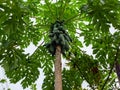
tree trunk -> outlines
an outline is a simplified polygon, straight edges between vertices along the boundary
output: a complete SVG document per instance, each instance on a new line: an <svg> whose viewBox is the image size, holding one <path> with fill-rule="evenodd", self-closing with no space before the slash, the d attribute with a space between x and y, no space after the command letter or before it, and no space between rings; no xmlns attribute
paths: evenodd
<svg viewBox="0 0 120 90"><path fill-rule="evenodd" d="M61 48L62 47L58 46L56 48L56 52L55 56L56 54L55 59L56 57L55 62L55 90L62 90L62 69L61 56Z"/></svg>

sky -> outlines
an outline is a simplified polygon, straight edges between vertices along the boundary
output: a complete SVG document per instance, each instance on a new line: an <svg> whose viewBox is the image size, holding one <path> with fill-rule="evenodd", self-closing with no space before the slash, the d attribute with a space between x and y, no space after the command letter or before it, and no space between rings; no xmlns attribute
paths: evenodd
<svg viewBox="0 0 120 90"><path fill-rule="evenodd" d="M0 79L7 79L7 83L3 84L1 82L0 86L0 90L7 90L9 88L12 90L32 90L29 88L23 89L21 85L20 86L20 82L19 82L15 84L11 84L5 75L4 69L1 67L0 68ZM40 75L36 82L37 84L37 90L42 90L41 87L43 82L44 76L44 75L42 71L42 69L38 70L40 71ZM37 47L36 47L31 43L29 47L25 49L25 53L30 53L31 54L35 51ZM85 47L81 50L83 50L87 51L88 54L92 54L92 50L90 45L89 47ZM65 67L65 63L66 63L64 59L62 62L62 66ZM87 85L87 83L86 85L84 81L84 84L83 84L85 88ZM83 39L82 37L81 39Z"/></svg>
<svg viewBox="0 0 120 90"><path fill-rule="evenodd" d="M20 86L20 82L19 82L15 84L11 84L5 75L4 69L1 67L0 68L0 80L3 79L7 79L7 83L3 84L0 83L0 90L7 90L9 88L12 90L30 90L30 88L23 89L21 85ZM41 74L36 82L37 84L37 90L43 90L41 88L42 82L43 84L44 75L42 71L42 69L38 70L40 71L40 75ZM25 53L30 53L31 54L35 51L37 47L36 47L31 43L28 48L25 49ZM82 49L82 50L86 51L87 54L92 55L92 46L91 45L87 47L84 46ZM111 26L110 31L112 35L115 31L115 29ZM62 66L65 67L65 60L62 60ZM84 81L83 86L83 87L87 87L87 85ZM31 22L32 20L35 25L35 21L34 18L31 18ZM80 41L82 41L83 43L84 38L82 37L81 36Z"/></svg>
<svg viewBox="0 0 120 90"><path fill-rule="evenodd" d="M7 90L9 88L12 90L32 90L29 88L23 89L21 85L20 86L20 82L19 82L15 84L11 84L5 75L4 69L1 67L0 68L0 80L3 79L7 79L7 83L4 84L0 83L0 90ZM43 82L44 76L43 71L42 73L42 69L39 69L40 73L40 75L36 82L37 86L37 90L42 90L41 87ZM30 53L31 54L38 48L36 47L31 43L28 48L25 49L25 53ZM84 46L82 49L82 50L86 51L87 54L92 55L92 46L91 45L87 47ZM111 26L110 30L111 34L115 34L114 33L116 30ZM62 60L62 66L65 67L65 62L66 64L65 60ZM85 82L83 82L82 86L85 87L87 87L87 83ZM82 41L83 43L84 38L82 37L81 36L80 41Z"/></svg>
<svg viewBox="0 0 120 90"><path fill-rule="evenodd" d="M9 88L12 90L32 90L29 88L23 89L21 85L20 86L20 82L19 82L15 84L11 84L7 78L5 74L4 70L1 66L0 69L0 79L7 79L8 82L4 84L1 84L0 82L0 90L4 90L5 87L5 90L7 90ZM41 68L40 70L39 68L40 74L41 74L36 82L37 84L37 90L43 90L41 88L42 82L43 84L44 75ZM25 53L30 53L31 54L35 51L37 47L36 47L31 43L29 47L25 49Z"/></svg>

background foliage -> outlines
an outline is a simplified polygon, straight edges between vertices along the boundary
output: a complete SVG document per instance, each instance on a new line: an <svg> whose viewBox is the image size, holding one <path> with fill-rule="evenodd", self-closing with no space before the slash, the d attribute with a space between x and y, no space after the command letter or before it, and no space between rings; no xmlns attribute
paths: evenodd
<svg viewBox="0 0 120 90"><path fill-rule="evenodd" d="M45 75L44 82L42 88L44 90L53 90L54 80L54 73L53 69L54 59L44 47L43 44L49 41L48 35L51 23L53 23L57 20L63 20L65 21L64 25L66 29L69 33L73 41L71 44L69 52L66 55L65 59L68 63L66 64L69 69L65 68L63 70L63 90L81 90L83 81L87 82L89 87L94 90L96 88L103 90L111 90L115 89L118 82L116 82L117 75L115 74L115 70L114 68L115 62L119 62L119 58L120 24L120 0L54 0L56 1L50 0L25 0L27 1L21 0L1 0L0 3L0 64L5 70L7 76L13 84L21 80L21 85L25 88L35 82L40 74L38 68L42 68ZM26 54L24 53L24 49L28 47L31 42L38 47L32 55ZM89 55L81 49L85 46L88 46L92 44L93 54ZM81 37L83 37L85 41L81 41ZM114 29L111 33L111 26ZM41 42L41 44L37 43Z"/></svg>

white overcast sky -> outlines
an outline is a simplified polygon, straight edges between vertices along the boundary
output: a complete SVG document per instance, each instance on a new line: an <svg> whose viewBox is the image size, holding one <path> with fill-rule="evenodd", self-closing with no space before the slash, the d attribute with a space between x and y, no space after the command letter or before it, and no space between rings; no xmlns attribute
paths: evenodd
<svg viewBox="0 0 120 90"><path fill-rule="evenodd" d="M7 90L9 87L11 90L30 90L30 88L24 89L22 87L20 84L20 82L19 82L15 84L11 84L5 75L4 69L0 67L0 80L3 79L7 79L8 82L4 84L0 83L0 90ZM41 87L44 77L44 75L41 69L40 71L40 75L37 81L36 80L37 86L37 90L42 90ZM25 49L26 53L30 53L31 54L35 51L36 47L31 43L29 47ZM91 47L93 46L88 46L90 47L85 47L81 50L85 50L87 54L90 54L91 56L92 52L92 51ZM113 34L115 31L113 27L111 27L110 32ZM64 63L61 65L65 66L65 62L61 62ZM82 85L85 87L86 87L87 84ZM83 39L84 38L81 38L81 42ZM56 0L53 0L54 3ZM23 0L25 1L27 0ZM42 3L44 3L43 1Z"/></svg>
<svg viewBox="0 0 120 90"><path fill-rule="evenodd" d="M15 84L11 84L5 75L4 69L0 67L0 79L7 79L8 82L4 84L0 83L0 90L7 90L9 88L12 90L30 90L30 88L23 89L21 85L20 86L20 82L19 82ZM36 82L37 86L37 90L43 90L41 88L42 82L43 84L44 75L41 69L40 71L40 75L37 81ZM31 43L29 47L25 49L25 53L29 53L32 54L35 50L37 47L36 47ZM90 47L85 47L81 49L85 51L86 51L87 54L91 55L92 53L92 46L88 46ZM113 27L111 27L110 30L111 33L113 34L115 31ZM85 87L88 85L84 83L83 86ZM65 66L65 62L61 62L64 63L61 65ZM82 42L83 40L83 38L79 38L81 39Z"/></svg>
<svg viewBox="0 0 120 90"><path fill-rule="evenodd" d="M0 90L4 90L5 87L5 90L7 90L9 88L12 90L30 90L30 88L23 89L21 85L20 86L20 82L19 82L15 84L11 84L5 75L4 69L0 67L0 79L7 79L8 81L8 82L4 84L0 83ZM41 87L44 77L44 75L41 69L40 71L40 75L37 81L36 80L37 86L37 90L42 90ZM29 47L25 49L26 53L30 53L31 54L35 51L36 47L31 43ZM92 52L91 46L83 48L83 50L87 51L88 54L91 54ZM62 61L62 65L65 66L65 59L63 63ZM82 38L81 37L81 39L82 39Z"/></svg>
<svg viewBox="0 0 120 90"><path fill-rule="evenodd" d="M5 75L4 69L0 67L0 79L7 79L8 81L7 83L3 84L0 83L0 90L4 90L5 87L5 90L7 90L9 88L12 90L30 90L30 88L23 89L21 85L20 86L20 82L19 82L15 84L13 84L9 83L9 81L6 76ZM42 90L41 87L44 77L44 75L41 69L38 71L40 71L40 75L37 81L36 80L37 86L37 90ZM30 53L31 54L35 51L36 47L31 43L29 47L25 49L26 53Z"/></svg>
<svg viewBox="0 0 120 90"><path fill-rule="evenodd" d="M17 84L13 84L9 83L9 79L8 82L4 84L1 84L0 82L0 90L7 90L7 88L11 88L11 90L23 90L22 86L21 86L19 81ZM41 87L44 77L44 75L41 69L40 72L40 76L36 82L37 84L37 90L42 90ZM37 47L36 47L31 43L29 47L25 49L25 53L29 53L32 54L35 50ZM85 47L81 49L85 51L86 51L87 54L91 55L92 53L92 48L91 50L92 46L87 47L83 46ZM4 69L0 67L0 79L7 79L5 75ZM111 26L110 31L112 34L115 32L115 29L112 27ZM35 25L35 20L36 19L32 18L31 19L34 23ZM63 63L62 61L62 65L65 66L65 59ZM83 38L80 38L80 41L83 41ZM26 90L30 90L30 88L26 88L28 89L23 89ZM86 87L86 84L83 85ZM55 0L52 1L54 2ZM27 0L23 0L25 1ZM43 1L42 3L44 3Z"/></svg>

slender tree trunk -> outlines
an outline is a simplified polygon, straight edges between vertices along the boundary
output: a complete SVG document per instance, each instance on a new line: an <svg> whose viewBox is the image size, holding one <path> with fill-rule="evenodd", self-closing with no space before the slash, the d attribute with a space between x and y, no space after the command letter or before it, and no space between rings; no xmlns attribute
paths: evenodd
<svg viewBox="0 0 120 90"><path fill-rule="evenodd" d="M62 90L62 70L61 57L61 48L62 47L58 46L56 48L56 54L55 59L56 57L55 64L55 90Z"/></svg>

